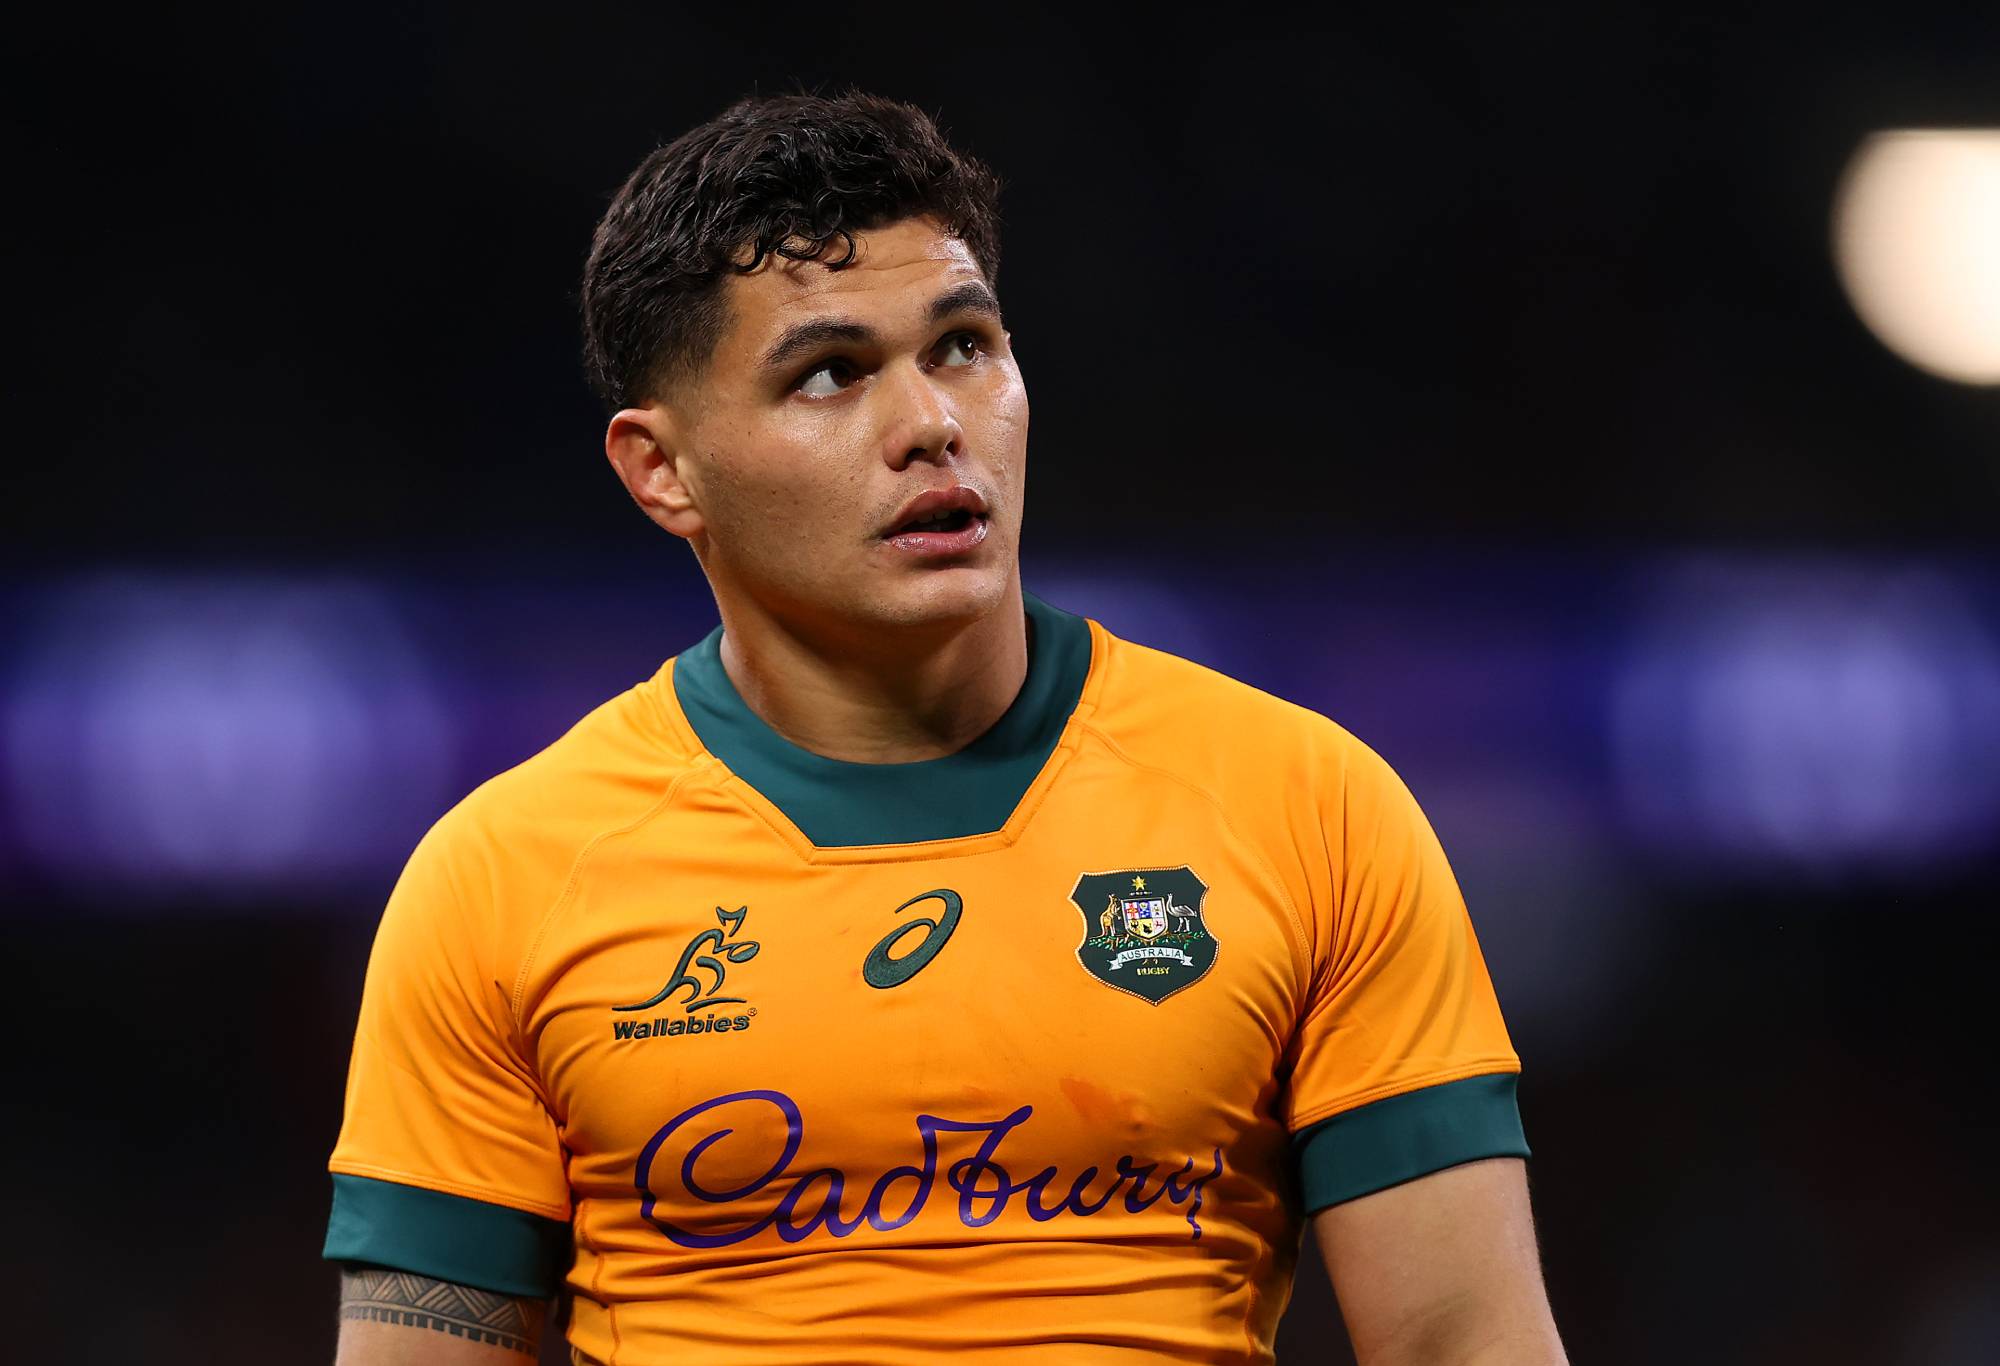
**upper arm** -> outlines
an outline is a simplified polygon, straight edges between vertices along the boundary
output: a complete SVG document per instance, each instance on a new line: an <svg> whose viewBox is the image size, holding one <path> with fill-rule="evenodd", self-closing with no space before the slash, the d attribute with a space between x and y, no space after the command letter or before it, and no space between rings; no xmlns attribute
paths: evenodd
<svg viewBox="0 0 2000 1366"><path fill-rule="evenodd" d="M547 1308L546 1301L511 1296L405 1272L362 1266L346 1268L341 1278L339 1343L335 1366L514 1366L537 1355Z"/></svg>
<svg viewBox="0 0 2000 1366"><path fill-rule="evenodd" d="M1528 1152L1516 1101L1518 1064L1462 897L1436 835L1408 790L1380 757L1349 736L1340 775L1321 812L1333 877L1313 910L1313 952L1307 998L1289 1046L1285 1109L1305 1211L1312 1220L1363 1365L1488 1361L1446 1345L1449 1334L1552 1333L1535 1257L1523 1161ZM1536 1363L1561 1360L1556 1352L1517 1358Z"/></svg>
<svg viewBox="0 0 2000 1366"><path fill-rule="evenodd" d="M1527 1156L1514 1093L1518 1064L1462 897L1438 840L1407 788L1376 754L1347 736L1339 770L1320 811L1331 875L1310 906L1313 949L1305 1000L1287 1046L1284 1120L1291 1130L1306 1213L1482 1157Z"/></svg>
<svg viewBox="0 0 2000 1366"><path fill-rule="evenodd" d="M476 836L446 819L418 847L390 899L371 956L354 1046L341 1133L332 1158L334 1200L324 1251L329 1259L353 1266L390 1268L405 1279L381 1284L406 1289L425 1279L461 1311L475 1304L502 1316L492 1335L507 1338L515 1301L540 1305L553 1294L571 1257L570 1195L558 1128L509 1001L515 931L489 889L497 879L481 870ZM343 1327L372 1339L400 1326L387 1305L351 1312L346 1296L365 1285L353 1272L343 1281Z"/></svg>
<svg viewBox="0 0 2000 1366"><path fill-rule="evenodd" d="M1488 1362L1522 1366L1555 1366L1566 1361L1546 1299L1530 1211L1524 1163L1518 1158L1493 1158L1450 1168L1324 1209L1313 1218L1314 1231L1361 1366Z"/></svg>

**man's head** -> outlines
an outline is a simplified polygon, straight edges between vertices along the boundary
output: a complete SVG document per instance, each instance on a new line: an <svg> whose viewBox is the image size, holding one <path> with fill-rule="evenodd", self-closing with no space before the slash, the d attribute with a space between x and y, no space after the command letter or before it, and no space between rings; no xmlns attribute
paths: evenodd
<svg viewBox="0 0 2000 1366"><path fill-rule="evenodd" d="M1027 415L1026 396L992 292L998 265L997 182L983 166L951 150L926 115L905 105L860 95L749 99L649 156L618 193L597 232L582 288L587 358L593 382L612 410L606 451L635 500L655 521L692 542L726 612L756 611L814 634L899 625L947 625L991 612L1015 587ZM908 529L942 494L944 529Z"/></svg>

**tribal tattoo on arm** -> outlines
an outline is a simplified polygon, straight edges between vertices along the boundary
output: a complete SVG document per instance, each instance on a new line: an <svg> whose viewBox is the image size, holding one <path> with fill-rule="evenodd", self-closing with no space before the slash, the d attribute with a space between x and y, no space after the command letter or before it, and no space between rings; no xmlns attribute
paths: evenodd
<svg viewBox="0 0 2000 1366"><path fill-rule="evenodd" d="M369 1267L350 1267L341 1274L340 1318L431 1330L534 1357L537 1353L548 1310L547 1304L405 1272Z"/></svg>

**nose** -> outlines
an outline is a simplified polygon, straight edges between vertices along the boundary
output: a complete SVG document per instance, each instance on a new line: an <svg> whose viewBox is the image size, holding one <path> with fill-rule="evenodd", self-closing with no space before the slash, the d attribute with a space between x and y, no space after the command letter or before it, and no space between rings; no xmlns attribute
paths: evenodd
<svg viewBox="0 0 2000 1366"><path fill-rule="evenodd" d="M890 406L891 417L885 436L884 456L894 470L921 461L944 464L962 453L963 433L949 397L940 384L919 365L895 366L884 397Z"/></svg>

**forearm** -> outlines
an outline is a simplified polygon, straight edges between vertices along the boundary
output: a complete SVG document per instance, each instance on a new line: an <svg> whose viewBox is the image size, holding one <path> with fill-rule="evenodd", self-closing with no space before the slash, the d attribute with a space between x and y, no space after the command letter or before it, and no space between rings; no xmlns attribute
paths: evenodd
<svg viewBox="0 0 2000 1366"><path fill-rule="evenodd" d="M1514 1340L1491 1344L1457 1360L1454 1366L1568 1366L1568 1358L1552 1332L1545 1338L1538 1337L1532 1340Z"/></svg>
<svg viewBox="0 0 2000 1366"><path fill-rule="evenodd" d="M1543 1330L1524 1330L1493 1335L1450 1333L1426 1334L1407 1346L1381 1348L1357 1358L1361 1366L1567 1366L1568 1360L1552 1323Z"/></svg>
<svg viewBox="0 0 2000 1366"><path fill-rule="evenodd" d="M342 1272L339 1343L335 1366L519 1366L536 1358L547 1313L547 1304L408 1273L359 1266Z"/></svg>

